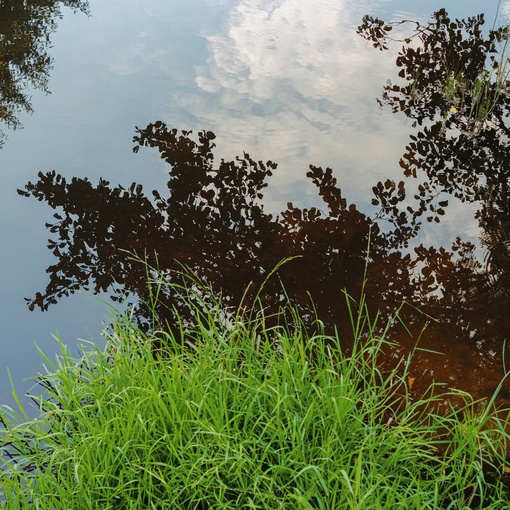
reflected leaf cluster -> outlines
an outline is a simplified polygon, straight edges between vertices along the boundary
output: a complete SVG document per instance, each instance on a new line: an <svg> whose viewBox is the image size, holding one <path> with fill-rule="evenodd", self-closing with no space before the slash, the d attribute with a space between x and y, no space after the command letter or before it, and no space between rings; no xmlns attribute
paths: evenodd
<svg viewBox="0 0 510 510"><path fill-rule="evenodd" d="M61 8L64 6L87 13L89 8L87 0L32 0L28 2L16 0L3 0L0 4L0 120L10 128L21 128L19 117L21 113L32 113L30 90L35 89L48 93L48 84L49 76L52 66L52 59L49 53L52 32L56 29L57 24L56 20L62 16Z"/></svg>
<svg viewBox="0 0 510 510"><path fill-rule="evenodd" d="M400 161L400 165L406 178L412 178L415 183L414 203L408 204L406 210L410 217L410 224L418 228L422 217L429 222L439 223L452 200L476 204L477 210L475 215L481 230L480 241L486 252L481 267L474 254L474 248L467 243L462 250L454 245L452 250L461 255L457 264L476 274L483 271L487 280L476 285L477 293L469 283L465 287L488 301L498 293L507 306L509 289L503 290L510 265L508 249L508 219L510 212L510 177L508 163L510 156L509 134L510 100L509 61L507 51L509 40L509 26L485 29L483 14L463 20L452 20L442 8L435 13L427 24L407 20L387 23L366 15L357 32L378 48L385 51L391 42L403 43L395 61L400 81L397 85L390 80L384 88L380 103L395 113L400 112L414 121L415 133L410 135L410 140ZM401 39L391 39L392 29L398 27L409 27L409 35ZM397 185L380 182L374 192L378 194ZM407 181L405 186L409 188L413 184Z"/></svg>

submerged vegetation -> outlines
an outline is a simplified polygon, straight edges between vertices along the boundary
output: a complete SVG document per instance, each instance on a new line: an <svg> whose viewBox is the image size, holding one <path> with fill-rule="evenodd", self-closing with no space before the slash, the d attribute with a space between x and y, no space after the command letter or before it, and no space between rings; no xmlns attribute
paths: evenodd
<svg viewBox="0 0 510 510"><path fill-rule="evenodd" d="M309 336L291 304L269 325L260 305L230 315L212 289L187 276L188 285L175 288L194 317L192 328L182 321L179 335L156 329L147 335L134 324L132 315L116 316L109 329L106 349L89 348L76 360L61 343L61 354L54 360L44 357L48 372L37 378L45 390L42 396L33 398L41 412L37 419L28 420L24 412L2 408L1 454L5 464L1 477L2 509L72 509L265 509L431 509L504 508L510 504L506 482L506 413L495 411L493 399L477 412L468 394L461 394L464 404L446 413L438 413L435 393L414 401L409 398L408 360L388 373L381 370L378 362L388 342L362 302L351 320L356 342L350 355L345 355L340 337L321 334ZM160 287L172 284L159 279Z"/></svg>

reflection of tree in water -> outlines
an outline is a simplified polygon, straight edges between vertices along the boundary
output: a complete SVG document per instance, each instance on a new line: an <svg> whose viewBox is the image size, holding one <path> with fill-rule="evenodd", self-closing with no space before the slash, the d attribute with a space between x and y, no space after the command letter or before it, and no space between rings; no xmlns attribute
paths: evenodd
<svg viewBox="0 0 510 510"><path fill-rule="evenodd" d="M47 269L51 279L44 293L37 293L28 306L45 309L60 298L80 289L91 289L95 292L123 290L139 298L137 313L141 322L149 317L150 290L145 268L129 255L134 252L175 279L183 264L205 279L233 305L250 304L266 277L283 258L297 256L287 263L264 286L260 296L268 315L286 303L281 287L299 307L302 316L312 329L316 311L328 331L338 328L344 335L351 329L342 290L358 300L365 277L364 291L371 308L389 316L405 301L421 308L434 318L422 338L439 351L455 343L455 354L448 359L455 377L463 377L461 370L484 370L493 362L487 357L469 368L458 365L463 353L478 345L498 352L510 329L506 311L508 303L508 246L507 139L506 115L508 97L504 89L487 115L474 118L469 88L494 50L497 36L490 32L488 43L479 30L481 18L452 23L441 10L429 26L415 25L423 47L419 50L405 45L397 62L410 85L386 87L383 102L415 118L422 131L413 137L401 162L407 176L422 176L415 199L417 206L408 200L404 183L382 182L373 187L377 215L372 220L344 199L331 170L311 166L307 174L323 199L326 211L301 209L291 204L278 217L266 213L262 204L263 191L276 164L254 160L248 155L214 166L214 133L201 131L194 140L191 132L169 130L161 121L136 131L134 152L144 146L157 148L169 167L168 193L153 191L150 199L139 185L112 187L102 179L96 187L86 179L74 178L69 182L54 172L40 174L37 183L28 183L21 194L44 200L57 211L54 223L48 226L56 238L48 245L58 261ZM481 240L490 252L485 266L475 258L474 246L459 239L451 249L420 245L409 252L408 241L418 233L422 215L428 211L429 221L439 221L448 203L442 195L451 194L464 201L480 201L478 217L484 233ZM463 96L452 111L454 96L445 96L443 63L454 56L465 71ZM162 294L156 312L173 327L176 312L181 313L178 296ZM419 334L426 319L411 307L403 307L402 316L411 333ZM370 37L388 36L383 24L366 18L365 31ZM389 223L383 230L378 224L385 219Z"/></svg>
<svg viewBox="0 0 510 510"><path fill-rule="evenodd" d="M137 132L135 151L141 146L156 147L170 167L167 197L154 190L152 201L145 196L140 185L112 188L103 180L95 187L86 179L74 179L69 183L54 172L40 175L37 184L29 183L22 194L33 196L64 212L55 215L56 221L49 229L60 237L48 245L59 261L48 269L50 282L44 294L37 294L30 304L45 309L59 298L91 284L95 292L106 291L115 282L144 300L148 299L145 268L131 260L128 251L149 256L149 262L164 270L179 270L184 263L223 293L235 306L240 302L247 287L251 285L253 292L246 295L248 302L272 269L285 257L301 255L283 266L279 273L287 293L299 302L304 315L313 311L307 292L311 291L321 317L330 317L330 327L338 317L338 310L344 288L354 295L359 294L365 266L365 258L370 234L372 267L391 281L408 271L406 260L390 252L388 240L371 221L343 198L330 169L310 168L308 175L317 187L328 208L327 216L316 209L299 209L290 204L279 218L265 213L261 201L267 178L277 166L271 162L257 162L246 154L234 161L222 161L217 168L213 163L214 133L200 132L196 143L189 133L169 130L159 121ZM390 300L393 306L408 295L401 284L390 291L374 279L370 287L381 305ZM277 307L284 302L278 281L269 281L264 288L263 302ZM163 316L169 304L163 302L159 311ZM143 316L146 312L142 306L138 312Z"/></svg>
<svg viewBox="0 0 510 510"><path fill-rule="evenodd" d="M417 230L420 218L424 215L429 222L438 222L445 213L450 195L463 202L478 203L477 218L482 231L480 240L488 252L484 267L475 259L473 247L465 246L459 252L458 265L471 275L460 291L456 287L460 282L447 282L443 298L437 301L438 305L461 299L466 311L459 318L473 314L480 320L467 320L468 327L487 335L487 323L499 322L505 324L501 339L505 338L510 330L506 312L509 304L509 275L508 238L510 155L508 118L510 114L510 83L508 79L508 59L505 53L509 37L509 27L503 27L483 33L484 16L480 15L466 20L451 20L444 9L435 13L429 24L408 21L391 23L367 16L357 31L377 48L387 49L395 26L409 24L414 32L399 41L405 43L395 61L404 84L387 83L380 104L389 106L393 112L402 112L413 120L419 131L413 135L400 162L406 177L416 178L419 182L415 198L417 205L409 205L410 224ZM489 313L488 303L496 308Z"/></svg>
<svg viewBox="0 0 510 510"><path fill-rule="evenodd" d="M88 7L88 0L32 0L28 2L16 0L1 0L0 5L0 120L4 122L10 127L15 128L20 126L18 117L21 112L32 112L29 93L29 89L39 89L48 93L48 78L51 68L52 60L48 53L48 49L50 45L50 36L56 27L56 18L61 17L61 4L87 13Z"/></svg>
<svg viewBox="0 0 510 510"><path fill-rule="evenodd" d="M404 301L426 305L427 311L440 314L448 322L479 277L478 273L456 260L472 260L469 247L459 243L457 254L441 249L418 247L413 256L398 251L403 225L383 233L376 223L343 198L331 170L311 166L308 174L327 206L327 214L315 209L300 209L291 204L278 218L265 213L261 201L267 178L277 166L271 162L257 162L246 154L235 161L223 161L214 168L214 133L200 132L196 143L189 132L178 133L159 122L137 132L135 151L141 146L156 147L170 166L167 197L155 190L151 201L139 185L111 188L105 180L94 186L86 179L73 178L70 183L54 172L40 174L38 183L29 183L21 194L47 201L50 207L64 211L55 214L56 222L48 227L58 238L48 244L58 262L48 268L50 282L45 292L37 294L30 304L45 309L59 298L80 289L92 288L95 292L106 291L115 283L145 301L149 299L145 268L130 258L130 253L147 254L151 263L166 271L179 271L183 263L209 282L235 306L241 301L247 286L252 286L245 299L249 302L270 271L284 258L300 255L279 269L279 276L288 295L298 303L304 317L313 317L313 305L329 331L338 325L347 324L343 305L342 289L358 299L365 273L368 247L369 259L365 288L369 304L390 314ZM276 310L285 301L277 278L266 283L262 295L263 304ZM171 295L160 303L159 315L172 321ZM405 193L388 186L388 193L398 194L397 202L405 199ZM148 310L140 304L139 317L148 316ZM438 290L447 294L442 300L435 296ZM408 316L409 326L418 319ZM472 314L463 314L470 324ZM380 190L378 200L387 198Z"/></svg>
<svg viewBox="0 0 510 510"><path fill-rule="evenodd" d="M400 163L407 177L427 177L419 189L418 198L419 206L414 212L414 220L427 211L429 220L438 222L448 201L438 199L440 194L450 194L464 201L485 201L490 195L493 199L506 189L508 184L510 92L507 76L509 69L504 49L509 35L508 27L490 30L484 38L482 31L483 15L464 20L450 20L445 11L435 12L433 21L424 26L414 22L415 35L403 40L405 44L397 56L396 65L401 68L399 75L406 83L402 85L389 83L385 86L381 103L390 106L393 112L402 112L415 121L414 125L425 126L411 140ZM366 16L358 32L373 42L376 47L386 49L392 27L403 23L387 23ZM416 36L420 42L416 45L411 44Z"/></svg>

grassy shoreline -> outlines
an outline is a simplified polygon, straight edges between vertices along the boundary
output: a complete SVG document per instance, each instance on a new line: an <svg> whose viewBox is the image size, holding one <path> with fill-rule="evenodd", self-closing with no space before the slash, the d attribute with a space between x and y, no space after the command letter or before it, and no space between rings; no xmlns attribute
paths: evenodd
<svg viewBox="0 0 510 510"><path fill-rule="evenodd" d="M510 506L506 476L507 419L489 403L481 412L475 412L475 403L466 393L464 406L444 415L435 411L438 396L411 401L405 367L383 374L375 361L388 341L369 332L376 330L364 311L355 319L360 339L350 355L344 355L340 338L319 335L308 337L294 316L282 315L281 326L267 328L263 313L230 317L212 295L197 303L197 292L188 301L195 313L193 325L184 325L178 338L162 331L147 335L134 325L129 315L114 317L104 351L89 345L80 359L73 358L63 344L56 360L43 356L49 373L38 377L46 392L37 399L41 417L31 420L9 408L1 408L0 450L5 464L0 478L1 508L12 509L237 509L427 509L506 508Z"/></svg>

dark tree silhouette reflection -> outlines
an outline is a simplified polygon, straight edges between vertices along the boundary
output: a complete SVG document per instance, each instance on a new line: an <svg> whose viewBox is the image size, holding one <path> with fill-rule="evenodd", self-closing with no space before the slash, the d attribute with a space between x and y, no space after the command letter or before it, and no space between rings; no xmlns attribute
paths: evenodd
<svg viewBox="0 0 510 510"><path fill-rule="evenodd" d="M480 15L463 20L453 20L443 8L434 14L431 22L424 24L408 20L390 23L366 15L358 32L381 50L387 50L391 41L403 43L396 60L401 82L395 84L390 81L384 88L381 105L390 107L393 112L401 112L413 120L417 131L413 134L400 163L406 177L416 179L415 203L407 206L411 226L418 232L422 217L428 221L439 223L452 199L477 204L476 218L481 228L480 242L486 251L485 260L476 259L473 246L457 242L453 249L458 255L456 265L464 275L460 280L443 277L443 296L435 301L439 317L455 313L464 329L484 339L499 335L501 340L508 337L510 326L506 311L510 304L508 237L510 159L509 130L510 102L509 60L506 52L510 35L509 26L484 30L484 16ZM393 28L403 25L410 27L409 35L399 39L392 39ZM423 255L420 247L419 257L431 258L431 251ZM496 322L501 329L494 332ZM459 300L463 307L454 305Z"/></svg>
<svg viewBox="0 0 510 510"><path fill-rule="evenodd" d="M458 305L471 298L472 289L486 278L475 263L471 246L459 242L453 251L420 245L411 256L400 249L406 228L401 217L390 229L381 230L376 222L405 199L404 189L388 184L377 190L376 204L383 204L373 221L343 197L331 170L311 166L307 173L324 201L326 213L314 208L301 209L289 203L287 209L275 217L265 212L262 203L263 191L276 164L257 162L247 154L233 161L222 160L215 168L213 152L215 135L210 132L200 132L196 142L189 131L169 130L161 121L137 130L135 152L142 146L156 147L169 166L168 194L154 190L150 199L135 182L129 188L112 187L103 179L95 187L86 179L74 178L69 182L55 172L40 173L38 182L28 184L21 194L43 200L58 211L49 230L58 237L48 244L58 262L48 268L50 281L44 293L37 293L28 306L46 309L60 298L80 289L103 291L127 291L140 299L138 315L142 319L151 313L145 306L150 296L145 268L130 255L148 256L148 263L172 274L181 270L183 264L205 279L234 306L244 300L248 305L266 277L283 258L299 256L280 268L278 277L264 284L262 300L269 309L277 310L287 300L282 292L282 284L289 297L298 304L303 316L313 323L315 308L329 331L347 324L342 290L358 300L364 280L368 302L373 308L391 314L405 301L423 307L428 313L436 314L443 324L454 324L458 335L465 334L472 326L472 311L460 314ZM169 324L173 324L173 297L166 295L157 311ZM425 318L410 313L405 316L409 326L421 327Z"/></svg>
<svg viewBox="0 0 510 510"><path fill-rule="evenodd" d="M409 21L389 23L367 16L357 31L364 37L372 41L375 47L387 50L392 30L396 25L411 24L414 32L401 40L404 44L395 61L404 84L394 84L390 81L384 88L381 104L389 106L393 112L402 112L414 121L414 126L423 126L412 138L400 163L406 177L422 178L417 197L419 205L412 210L414 220L427 213L427 220L438 222L448 204L447 194L468 202L504 199L508 183L510 94L509 65L506 49L510 36L509 27L488 30L487 34L483 33L484 16L480 15L466 20L451 20L444 9L434 13L432 21L425 25Z"/></svg>
<svg viewBox="0 0 510 510"><path fill-rule="evenodd" d="M279 275L287 293L300 304L304 316L312 317L314 305L322 317L329 317L331 328L338 320L343 288L354 296L359 295L366 264L366 256L370 236L370 269L385 277L386 282L402 280L401 276L408 273L408 258L392 252L387 236L382 234L376 224L343 198L330 169L311 167L308 173L328 208L327 215L316 209L300 209L291 205L278 218L266 213L262 205L263 191L276 163L255 161L247 153L233 161L222 160L215 168L213 152L215 134L201 131L196 142L189 131L169 130L161 121L137 130L135 152L142 146L156 147L169 166L168 193L164 196L155 189L150 199L135 182L127 189L120 186L113 188L103 179L95 187L86 179L74 178L69 182L55 172L40 173L38 183L29 183L21 194L43 200L58 211L54 216L56 221L47 227L59 238L48 243L58 262L49 267L50 282L44 293L38 293L28 306L44 309L62 297L80 289L91 289L95 292L107 291L115 286L140 298L139 316L143 317L148 313L143 304L149 300L146 269L129 255L136 253L164 271L177 272L185 265L222 292L227 300L236 306L244 298L248 303L267 276L282 259L300 255L280 268ZM403 283L389 286L369 277L371 291L380 306L388 310L407 297L411 288ZM285 302L281 285L276 279L264 285L263 301L266 306L278 307ZM160 303L159 313L172 324L171 296L167 296L167 302ZM307 294L310 290L313 295L313 306Z"/></svg>

